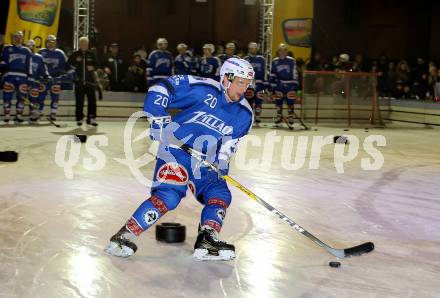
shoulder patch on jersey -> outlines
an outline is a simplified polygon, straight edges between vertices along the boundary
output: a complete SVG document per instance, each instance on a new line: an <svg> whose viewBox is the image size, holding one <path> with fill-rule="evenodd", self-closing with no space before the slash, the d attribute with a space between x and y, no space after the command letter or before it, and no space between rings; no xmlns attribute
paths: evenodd
<svg viewBox="0 0 440 298"><path fill-rule="evenodd" d="M197 84L209 86L216 88L219 91L221 91L221 88L220 83L212 79L208 78L193 76L188 75L188 81L190 85L195 85Z"/></svg>

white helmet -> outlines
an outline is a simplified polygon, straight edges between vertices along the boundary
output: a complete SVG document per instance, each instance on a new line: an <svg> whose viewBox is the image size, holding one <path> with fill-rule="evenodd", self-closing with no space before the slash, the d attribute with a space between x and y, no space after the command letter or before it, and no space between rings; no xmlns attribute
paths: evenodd
<svg viewBox="0 0 440 298"><path fill-rule="evenodd" d="M233 81L235 77L239 77L251 80L253 80L255 73L253 68L251 64L246 60L239 58L228 58L223 64L220 71L220 83L222 83L225 76L228 78L229 82Z"/></svg>
<svg viewBox="0 0 440 298"><path fill-rule="evenodd" d="M55 35L48 35L47 37L47 41L52 42L56 42L57 39Z"/></svg>
<svg viewBox="0 0 440 298"><path fill-rule="evenodd" d="M182 48L182 49L185 48L186 50L187 46L187 45L183 43L179 43L177 46L177 48L178 50Z"/></svg>
<svg viewBox="0 0 440 298"><path fill-rule="evenodd" d="M28 47L30 49L34 49L36 45L35 41L32 39L28 40L26 43L26 47Z"/></svg>
<svg viewBox="0 0 440 298"><path fill-rule="evenodd" d="M162 44L168 44L168 42L166 38L158 38L156 43L157 45Z"/></svg>
<svg viewBox="0 0 440 298"><path fill-rule="evenodd" d="M212 53L216 52L215 51L215 47L214 45L209 43L210 44L205 44L203 45L203 49L209 49L211 52Z"/></svg>

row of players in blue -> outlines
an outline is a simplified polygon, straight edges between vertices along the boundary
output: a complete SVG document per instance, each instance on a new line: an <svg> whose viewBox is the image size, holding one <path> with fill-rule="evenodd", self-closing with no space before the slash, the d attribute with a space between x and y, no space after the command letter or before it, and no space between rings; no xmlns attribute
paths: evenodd
<svg viewBox="0 0 440 298"><path fill-rule="evenodd" d="M15 121L20 123L24 121L23 116L24 105L28 99L31 103L31 112L30 121L34 122L38 120L44 108L44 100L49 92L51 98L50 111L50 117L52 121L56 120L56 115L61 88L62 79L65 74L65 70L67 58L63 51L56 48L56 37L53 35L49 35L46 42L46 47L35 53L35 42L32 40L28 40L26 48L23 44L23 34L20 30L13 34L13 44L4 47L0 60L0 71L5 74L2 77L4 109L4 121L9 123L10 119L13 95L16 94L16 114Z"/></svg>
<svg viewBox="0 0 440 298"><path fill-rule="evenodd" d="M294 117L294 105L299 87L298 73L295 59L287 55L288 50L286 44L280 44L278 48L278 56L272 62L270 75L267 73L265 57L258 55L258 44L252 41L248 46L248 55L243 58L251 63L255 71L255 83L246 91L246 97L253 107L257 125L261 120L261 116L262 104L265 99L275 101L277 108L277 116L275 122L279 124L282 120L282 113L283 103L286 102L288 107L288 120L292 125ZM212 79L218 81L220 76L220 69L225 60L233 57L238 58L234 55L235 49L235 43L228 43L225 48L225 53L218 56L214 56L215 48L213 44L205 44L203 47L203 56L200 61L196 61L187 50L187 46L184 43L177 46L179 53L174 59L170 52L166 50L168 44L165 38L159 38L157 42L158 49L150 53L148 59L147 76L149 84L151 85L174 74L191 75L196 75Z"/></svg>

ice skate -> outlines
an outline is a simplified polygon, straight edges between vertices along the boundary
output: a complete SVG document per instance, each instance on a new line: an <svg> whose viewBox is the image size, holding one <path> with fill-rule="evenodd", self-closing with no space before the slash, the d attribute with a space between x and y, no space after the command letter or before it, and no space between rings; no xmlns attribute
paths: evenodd
<svg viewBox="0 0 440 298"><path fill-rule="evenodd" d="M128 230L125 225L115 234L111 237L110 242L104 250L106 252L111 255L124 258L129 257L134 254L137 250L137 246L133 241L136 237Z"/></svg>
<svg viewBox="0 0 440 298"><path fill-rule="evenodd" d="M195 259L203 261L208 260L231 260L235 258L235 247L232 245L222 241L218 240L218 234L215 230L208 226L204 226L200 229L194 248L194 252L193 256Z"/></svg>

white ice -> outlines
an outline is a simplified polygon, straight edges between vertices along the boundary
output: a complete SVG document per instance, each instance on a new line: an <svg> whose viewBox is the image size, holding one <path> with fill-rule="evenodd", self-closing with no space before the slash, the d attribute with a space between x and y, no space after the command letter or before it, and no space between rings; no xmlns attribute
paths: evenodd
<svg viewBox="0 0 440 298"><path fill-rule="evenodd" d="M88 130L83 133L102 135L108 138L108 146L99 146L106 159L104 167L96 171L84 169L83 158L91 158L92 165L96 161L82 144L78 163L73 168L73 179L69 179L55 161L56 143L63 134L79 133L72 123L64 129L47 126L0 127L0 151L14 150L20 153L18 163L0 163L0 297L294 297L439 297L440 287L440 149L439 130L414 127L344 131L332 128L297 132L278 130L278 135L300 136L353 134L364 140L367 135L380 134L386 136L387 146L379 149L386 160L381 170L367 171L361 170L360 159L367 156L364 152L345 166L345 173L337 173L333 161L334 144L324 147L319 170L309 170L307 165L296 171L283 169L280 165L280 145L275 146L275 154L269 168L260 167L251 170L231 168L232 176L324 241L338 248L348 247L372 240L377 248L370 254L343 260L341 268L337 269L328 266L333 257L236 189L231 187L233 197L221 238L236 245L237 259L227 262L197 262L191 256L201 207L190 194L177 209L161 220L179 222L187 226L187 241L179 246L156 242L153 229L144 233L138 241L139 251L130 259L120 259L106 255L103 250L110 236L117 231L140 203L148 197L149 190L136 179L129 167L113 159L124 159L124 122L101 122L97 131ZM135 159L144 154L151 145L149 139L142 138L133 145ZM151 178L154 162L148 153L143 159L150 162L140 170L146 178ZM247 159L262 157L262 148L248 144ZM263 137L272 129L253 129L253 134ZM144 126L137 124L133 135L140 135Z"/></svg>

